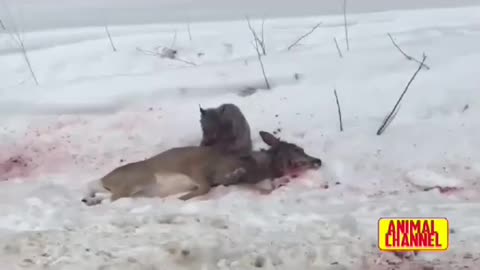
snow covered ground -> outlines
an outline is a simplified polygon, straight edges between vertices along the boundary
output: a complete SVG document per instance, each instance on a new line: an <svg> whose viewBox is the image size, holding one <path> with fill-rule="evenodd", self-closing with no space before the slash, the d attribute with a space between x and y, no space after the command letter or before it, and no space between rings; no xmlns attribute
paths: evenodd
<svg viewBox="0 0 480 270"><path fill-rule="evenodd" d="M480 212L480 122L480 77L478 72L480 35L480 6L471 7L357 14L349 16L350 51L346 50L342 15L282 19L267 19L263 25L267 55L262 59L273 89L266 91L250 33L245 21L191 23L189 38L187 23L157 25L109 26L117 52L113 52L103 27L55 29L21 33L40 86L35 85L11 35L0 32L0 150L0 269L222 269L433 269L464 269L479 264ZM205 107L215 106L230 101L241 107L250 123L256 147L263 147L257 132L280 130L279 137L303 146L308 153L321 158L325 165L266 196L241 188L217 188L205 197L186 202L170 199L125 199L93 207L84 206L80 200L86 182L100 177L118 165L145 158L171 147L199 143L200 133L198 103ZM390 254L381 255L375 245L378 219L387 216L437 216L449 218L452 229L450 249L446 254L420 254L411 261L401 261ZM393 45L386 33L391 34L403 50L419 59L425 51L430 70L421 70L404 99L395 119L382 136L374 135L419 64L407 60ZM161 46L174 47L181 62L147 54ZM341 104L345 131L340 133L333 89L337 89ZM319 22L323 23L316 31L290 50L288 46ZM338 41L344 57L339 57L333 37ZM452 189L447 193L431 188L435 186ZM261 30L261 21L252 21L257 30Z"/></svg>

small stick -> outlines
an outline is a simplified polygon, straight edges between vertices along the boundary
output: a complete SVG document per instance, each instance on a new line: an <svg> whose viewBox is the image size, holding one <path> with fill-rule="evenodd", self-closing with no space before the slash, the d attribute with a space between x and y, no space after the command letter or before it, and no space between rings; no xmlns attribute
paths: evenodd
<svg viewBox="0 0 480 270"><path fill-rule="evenodd" d="M23 41L20 40L21 48L22 49L22 53L27 64L32 77L37 85L39 85L38 79L37 78L34 72L28 56L26 50L24 46Z"/></svg>
<svg viewBox="0 0 480 270"><path fill-rule="evenodd" d="M142 53L146 55L156 56L161 57L161 54L158 53L150 50L145 50L138 47L136 49L137 51ZM167 58L173 60L174 60L188 64L192 65L193 66L197 66L197 64L196 63L181 59L177 57L173 58Z"/></svg>
<svg viewBox="0 0 480 270"><path fill-rule="evenodd" d="M399 105L390 118L389 119L387 114L387 117L386 115L383 121L385 121L385 125L383 129L384 130L386 129L395 118L399 111L401 107L401 104L399 104Z"/></svg>
<svg viewBox="0 0 480 270"><path fill-rule="evenodd" d="M286 49L289 50L295 46L303 39L314 32L322 23L319 23L317 24L308 32L300 37L293 43Z"/></svg>
<svg viewBox="0 0 480 270"><path fill-rule="evenodd" d="M264 36L264 27L265 19L262 19L261 34L261 43L262 51L263 55L266 55L265 41Z"/></svg>
<svg viewBox="0 0 480 270"><path fill-rule="evenodd" d="M425 61L427 57L424 53L423 55L423 59L418 68L414 74L409 81L407 85L397 101L394 107L390 113L386 118L380 127L377 131L377 135L380 135L384 132L386 128L393 119L393 115L396 115L397 111L397 107L398 107L403 97L406 93L408 90L410 85L413 81L419 72L422 68Z"/></svg>
<svg viewBox="0 0 480 270"><path fill-rule="evenodd" d="M261 54L258 46L260 42L257 35L255 31L252 27L251 25L248 17L246 17L248 25L248 26L254 37L255 41L255 50L257 54L257 57L260 63L261 68L263 77L264 77L265 84L268 90L270 90L271 89L270 84L266 75L265 70L263 63Z"/></svg>
<svg viewBox="0 0 480 270"><path fill-rule="evenodd" d="M256 48L257 56L260 63L262 72L265 82L265 84L268 90L270 90L271 89L270 84L265 73L265 71L262 59L261 54L257 46Z"/></svg>
<svg viewBox="0 0 480 270"><path fill-rule="evenodd" d="M340 131L343 132L343 125L341 109L340 105L339 100L336 89L334 89L334 93L336 101L338 112L339 119Z"/></svg>
<svg viewBox="0 0 480 270"><path fill-rule="evenodd" d="M347 0L344 0L344 22L345 34L347 49L348 52L349 50L349 43L348 30L347 21L347 17L346 13L347 15L346 9L347 11Z"/></svg>
<svg viewBox="0 0 480 270"><path fill-rule="evenodd" d="M173 49L174 46L176 42L177 34L177 30L175 30L172 42L170 47L168 48Z"/></svg>
<svg viewBox="0 0 480 270"><path fill-rule="evenodd" d="M16 41L22 52L22 54L27 65L29 69L29 71L36 85L38 86L39 84L38 80L34 72L24 44L23 40L20 35L16 27L15 30L16 32L12 36L15 41Z"/></svg>
<svg viewBox="0 0 480 270"><path fill-rule="evenodd" d="M253 36L254 36L255 44L256 47L260 46L262 49L263 56L264 55L266 55L266 49L263 40L261 40L260 39L258 36L258 35L255 30L252 26L248 17L246 17L246 18L248 25L249 28ZM263 30L262 31L262 39L263 39ZM262 27L263 29L263 24L262 23Z"/></svg>
<svg viewBox="0 0 480 270"><path fill-rule="evenodd" d="M193 62L186 60L181 59L177 57L173 58L173 60L175 60L188 64L189 64L193 66L197 66L197 64Z"/></svg>
<svg viewBox="0 0 480 270"><path fill-rule="evenodd" d="M4 30L6 30L6 28L2 20L0 18L0 27Z"/></svg>
<svg viewBox="0 0 480 270"><path fill-rule="evenodd" d="M189 40L192 41L192 37L190 29L190 22L188 22L187 27L188 34L189 36Z"/></svg>
<svg viewBox="0 0 480 270"><path fill-rule="evenodd" d="M116 52L117 50L115 46L114 45L112 38L110 34L110 32L108 28L108 25L105 25L105 30L109 39L111 46L113 51Z"/></svg>
<svg viewBox="0 0 480 270"><path fill-rule="evenodd" d="M407 60L416 62L416 63L420 64L421 62L413 57L405 53L399 46L395 41L390 33L388 33L388 35L393 44L398 50L401 54L403 54ZM428 70L431 68L428 65L424 64L423 64L422 68L423 67Z"/></svg>
<svg viewBox="0 0 480 270"><path fill-rule="evenodd" d="M8 33L14 42L18 43L17 44L20 48L22 52L22 54L27 65L30 73L34 81L38 87L39 83L32 66L25 47L24 43L17 26L11 15L5 2L3 2L3 4L10 18L11 19L13 32L12 31L8 31ZM6 30L5 26L1 20L0 21L1 25L4 30Z"/></svg>
<svg viewBox="0 0 480 270"><path fill-rule="evenodd" d="M334 41L338 52L341 59L342 58L343 58L342 52L341 51L336 38L334 36Z"/></svg>

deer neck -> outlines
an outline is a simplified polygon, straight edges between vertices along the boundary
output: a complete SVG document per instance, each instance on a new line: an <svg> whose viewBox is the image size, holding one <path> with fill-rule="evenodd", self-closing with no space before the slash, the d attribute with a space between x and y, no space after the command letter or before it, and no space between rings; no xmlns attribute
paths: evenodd
<svg viewBox="0 0 480 270"><path fill-rule="evenodd" d="M274 166L273 157L272 153L268 151L255 151L252 153L252 157L254 158L257 170L258 177L263 178L271 178L276 177L276 171Z"/></svg>

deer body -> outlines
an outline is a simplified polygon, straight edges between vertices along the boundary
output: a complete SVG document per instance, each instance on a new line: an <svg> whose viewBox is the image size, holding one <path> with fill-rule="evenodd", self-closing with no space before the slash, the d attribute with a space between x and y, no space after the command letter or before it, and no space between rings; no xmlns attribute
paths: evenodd
<svg viewBox="0 0 480 270"><path fill-rule="evenodd" d="M88 205L98 204L104 199L96 194L100 192L111 193L110 200L114 201L124 197L164 197L185 192L179 199L186 200L208 193L212 187L220 185L247 184L254 184L264 180L288 175L292 170L313 168L321 166L321 160L307 155L302 149L294 144L283 142L266 132L259 132L262 138L270 147L267 151L253 151L247 156L241 156L225 153L213 147L192 146L172 148L148 159L123 165L115 169L100 179L89 183L89 193L81 200Z"/></svg>
<svg viewBox="0 0 480 270"><path fill-rule="evenodd" d="M111 202L124 197L165 197L176 194L186 192L180 199L185 200L208 193L212 186L223 185L229 185L238 181L244 162L232 156L221 153L215 149L210 147L187 146L170 149L148 159L123 165L115 169L100 179L89 184L89 192L83 200L86 204L97 204L102 198L95 198L95 193L100 192L111 193Z"/></svg>

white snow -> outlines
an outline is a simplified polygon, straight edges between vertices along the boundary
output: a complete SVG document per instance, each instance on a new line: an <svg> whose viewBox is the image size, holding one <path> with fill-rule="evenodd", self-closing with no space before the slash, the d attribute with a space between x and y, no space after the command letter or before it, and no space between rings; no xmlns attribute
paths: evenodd
<svg viewBox="0 0 480 270"><path fill-rule="evenodd" d="M40 84L36 86L10 34L0 32L0 178L0 253L0 269L254 269L261 264L263 269L419 269L425 265L434 265L436 269L461 269L478 265L480 245L480 189L477 183L480 179L480 97L478 65L480 61L480 6L354 14L349 15L350 51L346 50L342 15L267 19L264 26L267 54L263 59L272 90L266 89L246 21L190 22L191 41L185 24L109 25L117 51L113 53L103 27L47 28L22 34L29 57ZM173 199L126 199L89 208L80 202L86 183L102 176L116 166L145 158L171 147L200 143L199 104L204 108L232 101L242 109L250 123L256 148L264 147L257 131L280 129L280 137L304 147L308 153L321 158L325 165L318 171L312 171L267 195L238 187L218 187L207 196L184 202ZM376 247L378 218L387 216L447 217L453 230L449 252L444 254L420 254L411 261L391 266L392 254L381 255ZM419 60L425 51L430 70L421 70L405 96L396 117L383 135L375 136L376 131L419 65L407 60L392 44L386 33L391 33L402 49ZM172 47L178 51L178 57L196 65L146 54L162 46ZM339 93L345 131L340 133L333 88ZM290 51L285 48L319 22L323 25ZM436 186L456 189L446 194L436 189L423 191ZM336 36L344 56L340 59L333 40ZM261 20L251 20L257 30L261 30Z"/></svg>

